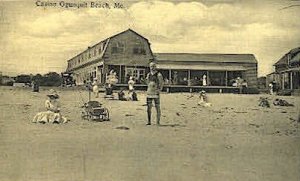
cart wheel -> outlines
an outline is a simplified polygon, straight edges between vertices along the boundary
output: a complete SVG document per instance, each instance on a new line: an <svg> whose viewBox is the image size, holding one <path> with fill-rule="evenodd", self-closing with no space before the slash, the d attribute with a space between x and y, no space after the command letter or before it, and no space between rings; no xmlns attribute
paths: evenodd
<svg viewBox="0 0 300 181"><path fill-rule="evenodd" d="M93 117L90 112L87 112L86 117L88 121L92 121L93 119Z"/></svg>
<svg viewBox="0 0 300 181"><path fill-rule="evenodd" d="M110 120L109 113L108 109L106 108L104 108L103 118L105 118L102 120L109 121Z"/></svg>
<svg viewBox="0 0 300 181"><path fill-rule="evenodd" d="M87 119L87 114L84 112L82 112L81 117L83 119Z"/></svg>

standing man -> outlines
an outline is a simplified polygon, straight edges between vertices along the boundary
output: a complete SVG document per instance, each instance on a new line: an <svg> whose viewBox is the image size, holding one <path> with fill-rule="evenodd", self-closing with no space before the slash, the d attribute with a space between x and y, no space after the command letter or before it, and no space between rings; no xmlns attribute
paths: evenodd
<svg viewBox="0 0 300 181"><path fill-rule="evenodd" d="M147 75L146 79L147 85L147 111L148 121L147 125L151 125L151 117L152 103L154 100L157 116L157 125L161 124L160 123L161 110L160 109L160 92L163 88L163 77L161 73L157 71L156 67L156 63L152 62L148 65L150 66L150 71Z"/></svg>

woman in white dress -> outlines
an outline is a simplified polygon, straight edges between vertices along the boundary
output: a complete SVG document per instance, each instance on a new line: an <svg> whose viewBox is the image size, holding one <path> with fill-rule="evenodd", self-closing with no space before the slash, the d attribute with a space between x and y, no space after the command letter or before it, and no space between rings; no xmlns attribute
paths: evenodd
<svg viewBox="0 0 300 181"><path fill-rule="evenodd" d="M205 86L207 85L206 75L204 74L202 78L202 85Z"/></svg>
<svg viewBox="0 0 300 181"><path fill-rule="evenodd" d="M45 106L46 110L45 112L41 112L35 115L35 116L32 122L35 123L66 123L68 120L60 114L60 107L59 96L56 92L55 90L51 89L49 94L48 95L47 94L48 98L45 102Z"/></svg>

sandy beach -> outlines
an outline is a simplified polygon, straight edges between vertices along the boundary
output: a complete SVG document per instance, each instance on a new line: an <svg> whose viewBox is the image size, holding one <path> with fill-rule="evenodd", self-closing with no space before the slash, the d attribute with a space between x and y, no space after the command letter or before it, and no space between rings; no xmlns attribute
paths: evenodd
<svg viewBox="0 0 300 181"><path fill-rule="evenodd" d="M30 122L35 114L44 110L44 103L48 89L41 89L40 93L34 93L29 89L9 87L0 87L0 181L131 181L139 180L160 181L206 180L213 181L221 180L232 181L280 181L284 180L293 181L300 181L300 140L299 125L297 119L300 107L300 97L281 97L266 95L208 94L212 107L206 108L197 106L198 94L182 93L162 93L161 98L162 115L161 126L155 126L155 118L152 126L147 126L145 101L146 97L144 92L138 92L139 102L125 102L114 100L105 100L103 92L97 100L110 110L111 122L91 122L81 119L81 114L83 102L88 100L88 92L83 90L56 88L61 98L62 114L71 120L66 124L35 124ZM273 105L269 108L258 107L258 101L261 96L268 97L272 101L276 98L282 98L295 105L294 107L278 107ZM117 129L117 127L126 127L130 129Z"/></svg>

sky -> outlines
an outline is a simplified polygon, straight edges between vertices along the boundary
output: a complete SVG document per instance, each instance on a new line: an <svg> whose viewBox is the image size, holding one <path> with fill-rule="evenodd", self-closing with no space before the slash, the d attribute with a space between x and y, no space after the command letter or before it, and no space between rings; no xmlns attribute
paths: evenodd
<svg viewBox="0 0 300 181"><path fill-rule="evenodd" d="M42 2L57 2L57 7L42 7L36 5L36 0L20 1L0 1L0 71L6 75L15 75L23 73L42 74L52 71L61 72L65 71L68 60L91 46L112 35L126 30L130 28L149 39L153 53L247 53L254 54L258 61L258 75L262 76L272 72L274 63L290 50L300 46L300 20L300 0L210 0L194 1L188 0L164 1L119 1L123 8L81 8L68 8L59 6L60 0L46 0ZM99 2L106 2L113 7L113 1L98 1ZM66 0L63 2L79 3L75 0ZM80 0L89 4L91 1Z"/></svg>

